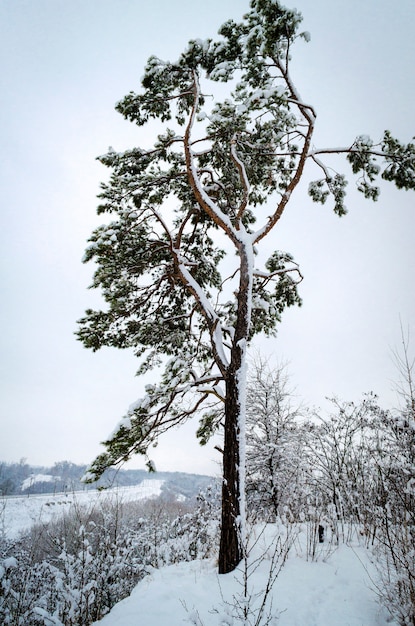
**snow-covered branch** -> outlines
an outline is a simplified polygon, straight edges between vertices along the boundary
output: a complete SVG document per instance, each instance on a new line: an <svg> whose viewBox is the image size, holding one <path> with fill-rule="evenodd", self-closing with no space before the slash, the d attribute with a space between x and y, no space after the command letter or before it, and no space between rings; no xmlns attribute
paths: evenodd
<svg viewBox="0 0 415 626"><path fill-rule="evenodd" d="M224 350L220 319L207 297L204 291L190 273L179 250L174 249L173 253L175 257L177 265L177 270L185 286L194 296L200 308L201 313L206 319L210 333L216 362L222 373L225 373L229 363Z"/></svg>
<svg viewBox="0 0 415 626"><path fill-rule="evenodd" d="M197 72L193 70L194 100L192 109L186 129L184 143L184 147L188 177L197 201L202 208L227 235L233 241L235 241L235 230L230 219L212 200L203 188L197 172L195 161L195 156L191 147L191 133L196 117L196 113L199 105L200 93L200 87Z"/></svg>

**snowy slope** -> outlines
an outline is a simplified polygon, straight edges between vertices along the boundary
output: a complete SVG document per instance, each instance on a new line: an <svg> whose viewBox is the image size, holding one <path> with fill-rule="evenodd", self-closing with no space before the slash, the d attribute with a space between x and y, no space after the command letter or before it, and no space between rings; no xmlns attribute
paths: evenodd
<svg viewBox="0 0 415 626"><path fill-rule="evenodd" d="M363 548L342 545L324 561L312 562L299 555L303 548L298 544L292 551L275 584L272 594L274 619L269 623L281 626L388 626L397 626L378 604L371 580L376 576L367 551ZM189 563L182 563L157 570L140 582L129 597L116 605L108 615L98 622L99 626L136 626L140 624L147 626L182 626L187 623L197 626L238 626L243 623L233 612L234 597L241 593L242 573L238 572L218 577L213 561L196 561ZM264 588L268 576L269 560L261 563L247 583L254 594ZM253 619L247 624L256 624Z"/></svg>
<svg viewBox="0 0 415 626"><path fill-rule="evenodd" d="M32 474L24 480L21 486L21 490L24 491L31 488L34 484L39 483L45 482L52 483L61 480L59 476L49 475L51 474Z"/></svg>
<svg viewBox="0 0 415 626"><path fill-rule="evenodd" d="M163 480L152 479L143 481L136 486L120 487L103 491L92 490L54 494L23 496L13 496L0 499L0 530L9 538L14 538L22 531L28 529L31 525L41 522L47 522L68 510L73 503L82 504L91 504L99 499L111 498L116 497L123 501L131 501L160 496Z"/></svg>

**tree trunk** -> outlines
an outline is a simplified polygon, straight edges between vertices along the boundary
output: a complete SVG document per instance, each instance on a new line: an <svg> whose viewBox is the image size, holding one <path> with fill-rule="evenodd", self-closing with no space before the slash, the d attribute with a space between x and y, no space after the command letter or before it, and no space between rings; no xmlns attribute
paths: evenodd
<svg viewBox="0 0 415 626"><path fill-rule="evenodd" d="M245 374L246 347L248 343L251 312L252 288L252 269L250 261L252 250L241 240L239 248L240 264L240 273L237 316L229 366L226 375L225 421L223 461L222 514L219 559L219 574L229 573L235 569L242 559L244 550L245 508L245 408L246 401Z"/></svg>
<svg viewBox="0 0 415 626"><path fill-rule="evenodd" d="M240 508L240 479L239 472L240 464L238 419L240 409L238 384L236 376L232 372L226 382L225 418L224 437L223 468L221 531L219 557L219 574L224 574L233 571L242 559L241 535L239 530Z"/></svg>

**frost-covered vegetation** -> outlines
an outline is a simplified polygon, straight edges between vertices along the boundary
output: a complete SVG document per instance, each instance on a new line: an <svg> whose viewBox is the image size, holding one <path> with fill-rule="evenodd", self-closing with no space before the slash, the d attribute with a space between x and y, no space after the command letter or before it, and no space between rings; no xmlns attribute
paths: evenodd
<svg viewBox="0 0 415 626"><path fill-rule="evenodd" d="M294 407L283 370L270 371L262 364L257 366L248 393L248 495L252 510L260 519L270 515L275 519L284 520L286 524L307 523L308 557L315 558L324 534L329 533L333 546L358 538L375 555L379 577L377 588L380 600L401 625L415 624L415 400L412 372L414 365L409 360L406 342L402 353L397 356L403 383L400 388L401 409L394 412L381 409L374 394L366 394L359 403L341 401L335 398L330 401L331 409L328 414Z"/></svg>
<svg viewBox="0 0 415 626"><path fill-rule="evenodd" d="M114 604L129 595L136 583L154 569L174 563L209 557L213 554L217 531L217 515L213 512L218 503L211 489L194 502L182 503L164 498L139 502L124 503L113 494L90 505L73 505L64 515L52 522L36 525L13 541L4 536L0 540L0 624L28 626L39 624L60 626L87 625L104 616Z"/></svg>
<svg viewBox="0 0 415 626"><path fill-rule="evenodd" d="M371 565L371 584L384 608L399 626L415 626L415 407L410 367L405 355L408 377L404 386L402 409L394 413L382 409L374 395L367 393L359 403L331 399L329 412L311 411L295 405L283 369L270 370L262 363L254 367L248 390L247 427L247 499L250 534L256 536L261 528L273 528L273 540L258 554L258 543L249 538L245 548L245 557L239 569L240 585L238 595L225 609L235 622L248 625L271 624L279 609L278 598L272 603L274 585L293 546L307 562L326 560L344 545L352 545ZM1 593L0 618L4 624L85 625L101 618L120 600L129 594L138 581L158 568L185 561L209 559L210 564L216 562L220 511L219 487L212 487L194 500L180 502L163 497L139 503L127 503L115 498L84 507L76 504L60 518L49 524L37 525L17 539L2 538L0 560ZM252 591L250 581L257 568L268 573L262 588ZM202 624L194 611L189 611L190 623ZM252 546L257 556L252 560Z"/></svg>

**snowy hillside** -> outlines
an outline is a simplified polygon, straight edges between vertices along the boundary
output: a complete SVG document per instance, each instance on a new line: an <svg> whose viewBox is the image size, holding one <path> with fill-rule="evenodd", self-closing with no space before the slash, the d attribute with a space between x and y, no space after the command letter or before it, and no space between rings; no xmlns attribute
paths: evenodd
<svg viewBox="0 0 415 626"><path fill-rule="evenodd" d="M379 604L373 586L376 575L367 550L357 545L342 545L325 558L323 553L318 561L307 561L305 554L305 537L303 533L297 540L286 562L277 579L272 592L272 619L268 624L282 626L379 626L397 626ZM199 561L180 563L156 570L137 585L129 597L114 606L110 613L98 622L99 626L136 626L141 623L150 626L181 626L186 623L196 626L238 626L243 623L235 608L235 600L241 600L244 579L242 571L218 577L214 561ZM257 609L262 600L262 591L266 586L270 564L270 559L259 562L259 567L248 577L248 590L252 595L259 594L252 607ZM265 547L261 541L251 558L251 565ZM256 624L256 610L245 624Z"/></svg>
<svg viewBox="0 0 415 626"><path fill-rule="evenodd" d="M0 460L0 496L11 496L45 494L73 491L77 492L89 489L111 489L117 487L135 486L148 479L156 479L164 481L163 486L163 493L172 495L180 494L187 498L195 496L212 482L212 476L208 476L179 472L169 472L157 471L157 474L149 474L148 469L109 468L94 485L85 485L83 478L89 468L85 465L81 465L68 461L60 461L49 467L44 466L40 467L29 465L23 458L20 462L6 463Z"/></svg>
<svg viewBox="0 0 415 626"><path fill-rule="evenodd" d="M116 489L103 491L93 490L53 494L25 496L13 496L0 499L0 510L2 521L1 531L9 538L15 538L21 531L29 529L33 524L41 522L48 522L69 510L72 504L90 504L99 499L117 498L125 502L134 501L159 496L164 480L148 479L135 486L127 487L120 487Z"/></svg>
<svg viewBox="0 0 415 626"><path fill-rule="evenodd" d="M48 474L32 474L22 482L21 488L22 492L32 488L37 483L52 483L56 482L61 479L59 476L55 476Z"/></svg>

